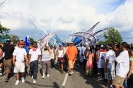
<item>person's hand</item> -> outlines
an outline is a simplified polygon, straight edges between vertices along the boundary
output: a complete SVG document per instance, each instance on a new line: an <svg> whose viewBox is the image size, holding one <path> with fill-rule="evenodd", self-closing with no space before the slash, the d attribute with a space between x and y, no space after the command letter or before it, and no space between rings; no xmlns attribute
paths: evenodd
<svg viewBox="0 0 133 88"><path fill-rule="evenodd" d="M15 62L13 62L14 67L15 66Z"/></svg>
<svg viewBox="0 0 133 88"><path fill-rule="evenodd" d="M78 60L77 59L76 56L73 60L74 61Z"/></svg>
<svg viewBox="0 0 133 88"><path fill-rule="evenodd" d="M73 59L73 63L74 62L78 59L74 58L76 59Z"/></svg>
<svg viewBox="0 0 133 88"><path fill-rule="evenodd" d="M128 73L127 78L130 78L130 75Z"/></svg>

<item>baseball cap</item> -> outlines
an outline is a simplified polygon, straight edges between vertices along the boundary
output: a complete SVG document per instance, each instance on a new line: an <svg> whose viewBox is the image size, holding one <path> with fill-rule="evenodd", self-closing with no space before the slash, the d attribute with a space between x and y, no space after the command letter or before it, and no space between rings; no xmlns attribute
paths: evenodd
<svg viewBox="0 0 133 88"><path fill-rule="evenodd" d="M102 48L105 46L102 44L101 47Z"/></svg>
<svg viewBox="0 0 133 88"><path fill-rule="evenodd" d="M21 41L20 42L19 40L18 45L23 45L25 43Z"/></svg>

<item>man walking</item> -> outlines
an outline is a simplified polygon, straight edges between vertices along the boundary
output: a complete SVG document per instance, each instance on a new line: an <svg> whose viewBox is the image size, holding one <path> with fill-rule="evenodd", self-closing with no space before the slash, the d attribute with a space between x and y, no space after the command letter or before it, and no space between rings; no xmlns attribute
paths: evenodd
<svg viewBox="0 0 133 88"><path fill-rule="evenodd" d="M105 63L104 73L105 71L106 75L105 74L107 81L108 79L107 83L107 87L105 88L113 88L113 81L115 78L115 62L114 62L116 57L115 53L112 49L112 46L113 45L109 44L107 46L107 51L105 59L106 62Z"/></svg>
<svg viewBox="0 0 133 88"><path fill-rule="evenodd" d="M21 40L19 43L18 41L18 47L16 48L15 49L13 53L13 65L15 66L14 69L14 73L16 73L16 81L15 85L18 85L19 83L19 79L20 81L19 77L20 79L19 73L23 74L21 75L22 77L22 83L26 82L25 81L24 79L25 65L25 58L26 60L26 64L28 62L27 55L27 54L24 48L23 49L24 44Z"/></svg>
<svg viewBox="0 0 133 88"><path fill-rule="evenodd" d="M115 88L124 88L123 84L125 79L127 76L129 69L129 54L127 48L128 48L128 44L126 42L122 42L121 47L122 51L119 56L115 59L117 63L116 70L116 76L114 82Z"/></svg>
<svg viewBox="0 0 133 88"><path fill-rule="evenodd" d="M69 75L72 75L73 71L74 64L77 56L77 50L76 46L74 46L73 42L70 42L70 45L67 49L66 53L68 57L69 71Z"/></svg>
<svg viewBox="0 0 133 88"><path fill-rule="evenodd" d="M37 42L35 42L33 43L33 47L34 48L30 49L29 53L30 67L31 75L33 78L33 83L36 83L37 76L38 68L38 62L40 58L41 52L37 45Z"/></svg>
<svg viewBox="0 0 133 88"><path fill-rule="evenodd" d="M10 43L12 41L8 39L7 38L6 43L2 49L5 54L4 59L4 69L6 77L5 78L5 82L8 82L9 76L10 71L11 73L12 61L12 54L14 50L14 46Z"/></svg>

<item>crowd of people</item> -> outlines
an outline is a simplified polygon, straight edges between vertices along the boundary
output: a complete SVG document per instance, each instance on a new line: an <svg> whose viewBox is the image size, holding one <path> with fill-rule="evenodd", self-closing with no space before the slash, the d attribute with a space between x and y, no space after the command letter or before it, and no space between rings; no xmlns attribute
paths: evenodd
<svg viewBox="0 0 133 88"><path fill-rule="evenodd" d="M5 82L8 82L9 78L13 75L15 74L16 78L15 86L16 85L18 85L21 79L22 83L26 82L25 81L25 75L27 75L27 73L32 77L33 81L33 83L36 83L37 78L38 68L39 63L41 64L42 68L42 79L44 79L46 75L48 78L50 75L50 68L54 69L56 68L58 68L62 74L64 73L64 69L66 69L65 71L69 69L69 75L72 75L73 73L73 69L77 54L77 50L76 46L74 46L72 42L68 45L70 46L68 48L67 45L64 46L60 44L58 49L57 50L56 46L48 46L44 45L43 49L42 49L39 47L37 42L32 43L30 46L26 47L24 42L22 40L17 42L17 45L16 43L14 44L10 41L12 40L8 40L7 39L6 44L0 44L0 75L5 75ZM30 68L28 72L27 70L27 66L28 67ZM57 63L59 66L57 67Z"/></svg>
<svg viewBox="0 0 133 88"><path fill-rule="evenodd" d="M87 43L84 48L81 43L80 47L78 47L79 53L79 57L81 65L85 71L87 76L92 76L92 73L95 72L97 73L98 80L107 80L107 87L105 88L133 88L133 46L126 43L127 42L123 42L120 44L112 44L102 45L94 47L93 46L89 47Z"/></svg>
<svg viewBox="0 0 133 88"><path fill-rule="evenodd" d="M86 76L90 76L91 77L93 73L97 73L97 76L98 80L107 80L107 88L133 88L133 46L128 44L125 42L123 42L119 44L112 44L102 45L90 46L86 43L87 44L80 44L79 46L75 46L73 42L68 43L70 44L64 44L66 45L59 44L59 48L55 48L57 47L52 45L48 46L44 45L43 49L40 49L37 43L38 42L35 42L29 46L27 48L25 45L23 41L18 41L18 43L17 44L13 44L12 45L11 40L7 40L5 44L1 44L0 47L0 75L4 75L5 73L5 82L8 82L9 78L11 75L11 73L15 73L16 79L15 85L19 85L20 79L24 84L25 80L25 74L27 74L27 69L25 68L29 67L30 69L28 73L32 78L33 79L33 83L36 83L38 70L38 64L40 63L42 67L42 79L44 79L46 75L48 78L50 75L50 68L54 69L57 68L63 75L64 71L64 70L68 72L69 75L72 75L74 72L74 66L76 59L79 63L79 69L83 69Z"/></svg>

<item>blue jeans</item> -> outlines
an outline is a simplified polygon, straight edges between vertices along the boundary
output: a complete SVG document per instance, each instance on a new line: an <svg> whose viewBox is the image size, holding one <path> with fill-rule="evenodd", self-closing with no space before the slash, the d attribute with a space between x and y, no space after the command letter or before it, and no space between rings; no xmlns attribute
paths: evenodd
<svg viewBox="0 0 133 88"><path fill-rule="evenodd" d="M33 76L33 79L37 79L38 66L38 61L36 60L31 62L30 61L30 66L31 76Z"/></svg>

